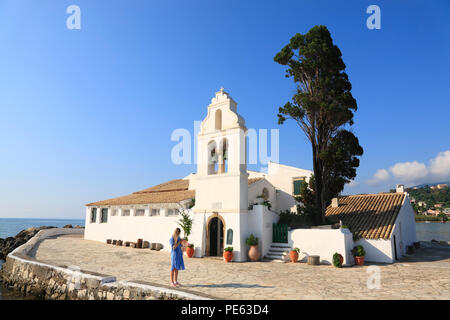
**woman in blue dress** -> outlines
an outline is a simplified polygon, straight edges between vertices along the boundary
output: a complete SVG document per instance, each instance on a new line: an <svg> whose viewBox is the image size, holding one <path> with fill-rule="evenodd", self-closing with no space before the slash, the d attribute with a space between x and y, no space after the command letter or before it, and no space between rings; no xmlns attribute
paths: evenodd
<svg viewBox="0 0 450 320"><path fill-rule="evenodd" d="M180 237L181 230L178 228L176 228L170 241L171 249L172 247L171 254L171 286L178 287L182 285L177 282L178 276L178 270L183 270L185 269L184 265L182 248L182 241Z"/></svg>

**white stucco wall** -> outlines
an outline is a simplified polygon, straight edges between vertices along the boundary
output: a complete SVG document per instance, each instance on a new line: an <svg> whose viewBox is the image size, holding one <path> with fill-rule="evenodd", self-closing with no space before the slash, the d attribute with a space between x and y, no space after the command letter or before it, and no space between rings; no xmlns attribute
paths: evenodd
<svg viewBox="0 0 450 320"><path fill-rule="evenodd" d="M361 239L356 242L355 245L362 245L366 252L365 260L369 262L391 263L395 262L395 246L396 244L397 256L399 260L406 252L406 247L416 242L416 233L414 211L410 203L408 196L406 196L403 203L394 225L392 234L389 240L379 239ZM394 243L394 235L395 236L395 245Z"/></svg>
<svg viewBox="0 0 450 320"><path fill-rule="evenodd" d="M279 215L269 210L266 206L262 205L254 205L252 210L248 212L247 219L247 223L243 229L243 233L245 240L253 233L255 237L258 237L259 241L258 246L261 253L261 257L264 257L268 252L272 243L272 235L273 223L277 223L279 219ZM247 251L250 249L247 245Z"/></svg>
<svg viewBox="0 0 450 320"><path fill-rule="evenodd" d="M101 207L97 207L97 219L95 223L90 223L90 217L91 213L90 206L86 208L85 234L84 237L86 239L104 242L108 239L136 242L140 238L151 243L163 243L163 250L170 250L169 240L172 235L175 228L180 227L177 223L180 217L179 215L175 216L166 216L167 208L160 208L160 216L149 216L151 211L149 207L136 206L136 208L146 208L145 216L134 216L134 209L131 209L130 216L121 216L122 212L119 209L118 216L111 216L111 208L108 212L108 221L105 223L100 223L101 211Z"/></svg>
<svg viewBox="0 0 450 320"><path fill-rule="evenodd" d="M265 187L268 191L269 195L268 201L269 200L271 204L272 205L271 210L277 212L276 207L276 190L267 180L263 179L249 185L248 190L248 202L249 206L255 203L257 196L261 195Z"/></svg>
<svg viewBox="0 0 450 320"><path fill-rule="evenodd" d="M292 197L293 193L293 179L305 177L306 181L308 182L311 175L312 171L307 170L293 167L272 162L268 162L268 173L266 176L267 180L277 189L276 200L276 211L278 212L288 210L296 210L296 200Z"/></svg>
<svg viewBox="0 0 450 320"><path fill-rule="evenodd" d="M252 233L259 238L259 249L262 257L267 253L272 242L272 224L278 222L279 215L268 210L266 206L260 205L255 205L252 210L240 213L238 212L228 213L219 211L218 214L225 222L224 247L232 246L234 255L233 261L247 261L249 248L246 243L246 240ZM206 243L207 239L206 230L206 224L208 220L214 213L204 213L194 213L194 220L190 242L194 243L195 249L195 257L202 257L206 255ZM233 240L231 244L227 244L227 230L233 229Z"/></svg>
<svg viewBox="0 0 450 320"><path fill-rule="evenodd" d="M407 246L413 245L413 243L417 241L416 237L415 214L410 202L409 198L407 195L401 208L395 224L394 233L396 235L397 253L404 255L407 250Z"/></svg>
<svg viewBox="0 0 450 320"><path fill-rule="evenodd" d="M360 239L355 242L355 246L358 245L362 245L366 253L365 261L370 262L389 263L393 263L393 249L391 239L387 240L379 239Z"/></svg>
<svg viewBox="0 0 450 320"><path fill-rule="evenodd" d="M353 247L353 240L351 232L347 229L343 228L344 229L295 229L289 231L288 240L289 244L294 248L299 248L300 250L299 260L306 260L308 255L319 255L320 257L321 263L328 264L332 264L333 255L336 252L342 255L344 259L343 265L353 265L353 259L351 255L351 250Z"/></svg>

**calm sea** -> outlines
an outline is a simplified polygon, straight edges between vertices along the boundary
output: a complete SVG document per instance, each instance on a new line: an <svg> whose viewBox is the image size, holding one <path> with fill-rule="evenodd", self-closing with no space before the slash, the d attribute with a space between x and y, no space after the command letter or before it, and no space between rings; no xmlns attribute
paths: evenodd
<svg viewBox="0 0 450 320"><path fill-rule="evenodd" d="M6 238L12 236L14 236L23 230L31 227L48 226L62 227L68 224L84 226L84 220L64 219L26 219L4 218L0 218L0 238ZM5 289L0 283L0 300L19 299L24 299L22 296L18 295L13 291ZM0 260L0 268L4 261Z"/></svg>

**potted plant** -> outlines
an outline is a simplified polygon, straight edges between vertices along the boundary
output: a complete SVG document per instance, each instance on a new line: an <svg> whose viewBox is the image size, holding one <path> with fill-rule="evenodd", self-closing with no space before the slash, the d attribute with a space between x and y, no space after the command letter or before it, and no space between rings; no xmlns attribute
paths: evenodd
<svg viewBox="0 0 450 320"><path fill-rule="evenodd" d="M246 241L247 243L250 247L248 254L250 261L254 262L255 261L259 260L260 256L260 253L258 249L258 238L251 234L247 239Z"/></svg>
<svg viewBox="0 0 450 320"><path fill-rule="evenodd" d="M358 265L363 265L364 263L365 251L363 247L364 246L359 245L357 246L355 246L352 251L353 257L354 255L355 263Z"/></svg>
<svg viewBox="0 0 450 320"><path fill-rule="evenodd" d="M343 256L340 254L336 252L335 254L334 252L333 259L333 265L338 268L341 268L343 263Z"/></svg>
<svg viewBox="0 0 450 320"><path fill-rule="evenodd" d="M194 249L194 244L188 244L186 249L186 253L189 258L192 258L194 254L195 250Z"/></svg>
<svg viewBox="0 0 450 320"><path fill-rule="evenodd" d="M179 221L177 222L180 227L182 228L184 233L184 237L182 241L182 251L184 251L185 252L188 245L188 236L190 235L192 227L193 220L190 216L189 211L180 205L179 207L180 217Z"/></svg>
<svg viewBox="0 0 450 320"><path fill-rule="evenodd" d="M263 204L264 202L264 196L262 195L258 195L256 198L256 204L259 205Z"/></svg>
<svg viewBox="0 0 450 320"><path fill-rule="evenodd" d="M271 204L269 200L264 200L263 203L263 205L267 206L268 210L272 209L271 208Z"/></svg>
<svg viewBox="0 0 450 320"><path fill-rule="evenodd" d="M225 261L228 263L229 262L233 259L233 247L229 246L228 248L227 246L224 250L223 256Z"/></svg>
<svg viewBox="0 0 450 320"><path fill-rule="evenodd" d="M299 257L300 250L299 248L295 248L290 251L290 258L291 262L297 262Z"/></svg>

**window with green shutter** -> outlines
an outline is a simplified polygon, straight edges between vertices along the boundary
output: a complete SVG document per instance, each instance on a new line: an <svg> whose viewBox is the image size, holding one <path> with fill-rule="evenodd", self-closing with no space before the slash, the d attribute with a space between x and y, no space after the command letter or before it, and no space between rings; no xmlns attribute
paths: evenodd
<svg viewBox="0 0 450 320"><path fill-rule="evenodd" d="M101 211L101 223L106 223L107 221L108 214L108 210L107 208L103 208Z"/></svg>
<svg viewBox="0 0 450 320"><path fill-rule="evenodd" d="M95 223L96 221L97 208L92 208L91 211L91 223Z"/></svg>
<svg viewBox="0 0 450 320"><path fill-rule="evenodd" d="M295 196L300 195L301 185L305 179L303 178L299 179L294 179L293 182L293 195Z"/></svg>

